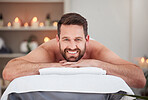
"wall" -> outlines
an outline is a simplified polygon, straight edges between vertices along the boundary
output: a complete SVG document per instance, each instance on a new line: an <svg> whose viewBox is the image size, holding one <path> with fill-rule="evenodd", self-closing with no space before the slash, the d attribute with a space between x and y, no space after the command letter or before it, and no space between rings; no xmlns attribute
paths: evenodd
<svg viewBox="0 0 148 100"><path fill-rule="evenodd" d="M89 33L91 36L93 38L100 42L113 51L117 54L122 58L128 60L129 60L129 44L130 26L130 1L128 0L71 0L71 12L77 12L86 17L88 21L89 25Z"/></svg>
<svg viewBox="0 0 148 100"><path fill-rule="evenodd" d="M132 35L133 33L132 38L132 55L133 59L135 57L141 57L145 55L148 56L148 44L147 46L148 42L148 8L147 3L148 5L148 0L132 0Z"/></svg>
<svg viewBox="0 0 148 100"><path fill-rule="evenodd" d="M71 12L77 12L81 14L87 18L88 19L89 27L89 34L98 41L100 42L113 51L117 54L122 58L133 62L137 64L138 62L135 58L144 56L145 54L148 58L148 8L147 3L148 5L148 0L90 0L71 0ZM140 95L140 89L137 89L133 88L135 94Z"/></svg>

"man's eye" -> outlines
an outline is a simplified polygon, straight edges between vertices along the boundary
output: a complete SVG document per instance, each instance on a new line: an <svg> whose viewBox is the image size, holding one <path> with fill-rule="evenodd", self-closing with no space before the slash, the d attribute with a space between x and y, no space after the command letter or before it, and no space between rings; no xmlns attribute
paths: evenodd
<svg viewBox="0 0 148 100"><path fill-rule="evenodd" d="M64 39L64 41L69 41L69 39Z"/></svg>
<svg viewBox="0 0 148 100"><path fill-rule="evenodd" d="M75 39L75 41L81 41L81 39Z"/></svg>

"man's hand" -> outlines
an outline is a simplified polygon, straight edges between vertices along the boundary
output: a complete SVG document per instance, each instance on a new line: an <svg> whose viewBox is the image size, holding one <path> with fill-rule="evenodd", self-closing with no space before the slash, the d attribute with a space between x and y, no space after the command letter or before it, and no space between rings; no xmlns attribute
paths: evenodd
<svg viewBox="0 0 148 100"><path fill-rule="evenodd" d="M99 63L99 61L98 60L90 59L82 59L77 62L68 62L65 60L60 61L59 63L63 66L71 67L75 68L84 67L98 67Z"/></svg>

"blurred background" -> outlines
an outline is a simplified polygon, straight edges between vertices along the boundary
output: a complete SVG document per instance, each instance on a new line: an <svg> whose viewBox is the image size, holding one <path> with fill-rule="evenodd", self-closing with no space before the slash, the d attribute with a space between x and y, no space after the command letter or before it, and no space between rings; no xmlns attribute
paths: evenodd
<svg viewBox="0 0 148 100"><path fill-rule="evenodd" d="M114 52L122 58L136 64L142 68L144 72L147 72L148 64L148 22L148 0L20 0L0 0L0 72L2 75L2 71L8 61L13 58L25 55L32 50L42 43L54 38L57 32L56 27L58 21L63 14L69 12L75 12L80 14L86 18L88 22L88 29L90 37L96 40L101 43ZM3 80L0 74L1 80L1 93L3 92L9 83L9 82ZM143 95L143 91L148 91L145 89L133 89L135 93L139 95Z"/></svg>

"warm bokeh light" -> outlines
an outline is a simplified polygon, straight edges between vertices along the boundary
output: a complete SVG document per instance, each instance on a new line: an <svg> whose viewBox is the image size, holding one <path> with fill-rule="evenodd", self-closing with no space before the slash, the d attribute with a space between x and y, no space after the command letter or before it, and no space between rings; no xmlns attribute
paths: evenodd
<svg viewBox="0 0 148 100"><path fill-rule="evenodd" d="M46 37L44 38L44 42L46 42L50 40L50 38Z"/></svg>
<svg viewBox="0 0 148 100"><path fill-rule="evenodd" d="M33 17L32 22L37 22L37 17Z"/></svg>
<svg viewBox="0 0 148 100"><path fill-rule="evenodd" d="M146 62L145 61L144 57L142 57L141 60L142 63Z"/></svg>
<svg viewBox="0 0 148 100"><path fill-rule="evenodd" d="M58 22L53 22L53 26L57 27Z"/></svg>
<svg viewBox="0 0 148 100"><path fill-rule="evenodd" d="M7 26L10 27L11 27L11 22L8 22Z"/></svg>
<svg viewBox="0 0 148 100"><path fill-rule="evenodd" d="M44 23L42 22L38 25L41 27L45 26L44 25Z"/></svg>
<svg viewBox="0 0 148 100"><path fill-rule="evenodd" d="M14 21L17 23L19 22L19 18L17 16Z"/></svg>
<svg viewBox="0 0 148 100"><path fill-rule="evenodd" d="M28 23L26 23L28 22L24 23L24 27L28 27Z"/></svg>
<svg viewBox="0 0 148 100"><path fill-rule="evenodd" d="M146 61L147 65L148 63L148 58Z"/></svg>

